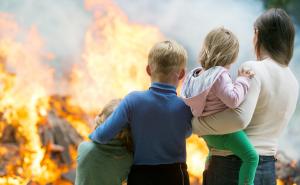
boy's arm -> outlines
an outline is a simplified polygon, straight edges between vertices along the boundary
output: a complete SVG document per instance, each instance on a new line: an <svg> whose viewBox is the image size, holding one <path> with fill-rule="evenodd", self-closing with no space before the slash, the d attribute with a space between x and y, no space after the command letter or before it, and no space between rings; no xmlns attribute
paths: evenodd
<svg viewBox="0 0 300 185"><path fill-rule="evenodd" d="M214 93L227 107L232 108L237 108L242 102L244 100L250 85L249 82L250 79L246 77L241 76L237 78L235 82L233 83L231 78L228 72L223 72L216 81L212 88L212 89Z"/></svg>
<svg viewBox="0 0 300 185"><path fill-rule="evenodd" d="M130 119L130 111L127 98L124 98L114 112L107 118L103 124L102 124L95 130L90 134L89 138L94 141L99 143L104 144L111 140L112 139L124 128L129 125L128 124Z"/></svg>
<svg viewBox="0 0 300 185"><path fill-rule="evenodd" d="M254 113L260 92L261 86L259 79L255 75L250 81L250 86L249 91L246 96L245 100L238 108L234 109L227 109L224 111L208 116L199 118L199 119L194 117L192 121L193 131L196 134L200 136L207 135L221 135L230 133L238 131L246 128L250 122Z"/></svg>

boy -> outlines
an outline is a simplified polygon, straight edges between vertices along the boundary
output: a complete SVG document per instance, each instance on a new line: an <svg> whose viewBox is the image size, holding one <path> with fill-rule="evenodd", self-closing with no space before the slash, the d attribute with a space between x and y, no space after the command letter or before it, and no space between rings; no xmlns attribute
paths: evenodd
<svg viewBox="0 0 300 185"><path fill-rule="evenodd" d="M173 41L166 41L155 44L148 56L148 63L146 70L151 79L152 83L149 90L131 93L126 96L111 116L89 136L94 142L105 143L113 138L125 127L129 125L132 134L134 159L128 178L128 185L189 185L189 180L186 163L186 139L191 133L191 124L192 114L189 107L177 96L176 91L179 81L185 76L185 68L187 61L187 54L184 48L180 45Z"/></svg>

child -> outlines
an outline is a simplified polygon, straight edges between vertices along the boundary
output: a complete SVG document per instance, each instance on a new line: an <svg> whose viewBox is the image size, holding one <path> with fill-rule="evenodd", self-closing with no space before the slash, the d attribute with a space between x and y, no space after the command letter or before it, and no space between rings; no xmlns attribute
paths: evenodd
<svg viewBox="0 0 300 185"><path fill-rule="evenodd" d="M239 106L244 99L249 87L249 80L254 75L252 71L248 70L239 71L239 76L234 83L232 81L228 71L228 70L235 61L237 57L239 49L239 44L235 35L229 30L222 28L218 28L213 30L206 36L202 50L200 54L200 62L203 68L200 67L193 70L188 74L184 82L182 90L182 96L186 104L190 106L194 116L207 116L224 110L228 108L235 108ZM258 163L258 154L243 131L239 131L234 133L223 135L215 135L203 136L204 139L209 147L219 149L230 150L242 160L239 176L239 185L253 185L256 170Z"/></svg>
<svg viewBox="0 0 300 185"><path fill-rule="evenodd" d="M124 128L114 139L106 144L100 144L93 142L84 142L79 145L78 150L77 167L75 185L119 185L123 184L126 179L132 164L132 153L130 152L132 148L130 132L129 132L128 128ZM116 99L109 102L103 109L101 113L97 116L95 121L96 125L96 128L103 123L119 104L120 100Z"/></svg>
<svg viewBox="0 0 300 185"><path fill-rule="evenodd" d="M128 185L140 185L144 184L151 185L189 185L189 180L186 163L186 139L191 133L191 124L192 114L189 107L177 96L176 91L179 81L185 76L185 68L187 60L187 53L183 47L173 41L164 41L154 45L148 56L148 63L146 70L151 79L152 83L149 90L133 92L129 94L125 97L112 115L99 127L91 134L91 139L100 143L105 143L110 140L125 127L129 126L132 133L134 153L133 165L128 176Z"/></svg>

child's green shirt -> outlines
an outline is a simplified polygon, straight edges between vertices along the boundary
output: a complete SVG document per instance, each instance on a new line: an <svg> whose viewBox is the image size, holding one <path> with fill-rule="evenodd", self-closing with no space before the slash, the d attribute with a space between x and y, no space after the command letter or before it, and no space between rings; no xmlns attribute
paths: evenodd
<svg viewBox="0 0 300 185"><path fill-rule="evenodd" d="M119 140L113 140L107 144L100 144L93 142L83 142L79 145L78 150L77 165L75 185L121 185L124 180L126 180L128 174L132 163L132 156Z"/></svg>

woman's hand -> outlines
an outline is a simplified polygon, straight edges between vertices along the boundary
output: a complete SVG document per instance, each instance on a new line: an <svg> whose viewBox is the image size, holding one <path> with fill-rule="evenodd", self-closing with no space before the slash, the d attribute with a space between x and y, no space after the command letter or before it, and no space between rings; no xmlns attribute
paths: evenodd
<svg viewBox="0 0 300 185"><path fill-rule="evenodd" d="M245 68L242 68L238 70L238 76L241 76L246 77L250 79L254 77L255 74L253 70Z"/></svg>

